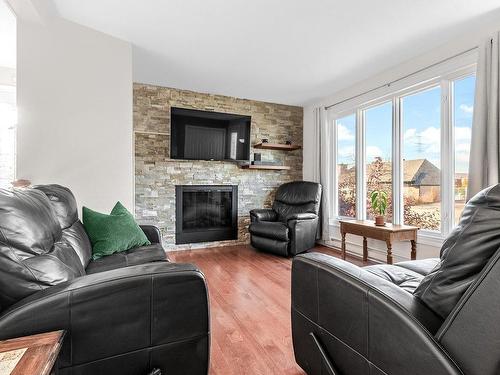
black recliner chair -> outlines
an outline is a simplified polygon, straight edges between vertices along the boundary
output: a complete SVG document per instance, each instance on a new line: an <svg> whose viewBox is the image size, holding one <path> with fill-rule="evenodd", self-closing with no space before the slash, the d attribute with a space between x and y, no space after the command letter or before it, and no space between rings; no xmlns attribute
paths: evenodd
<svg viewBox="0 0 500 375"><path fill-rule="evenodd" d="M67 331L57 366L57 374L72 374L140 375L149 373L153 368L160 368L163 374L207 374L209 359L209 306L204 275L192 265L169 263L162 247L159 230L153 226L141 226L152 244L92 261L90 241L78 217L75 198L69 189L56 185L45 185L25 190L0 190L0 339L4 339L62 329Z"/></svg>
<svg viewBox="0 0 500 375"><path fill-rule="evenodd" d="M403 262L392 265L375 265L362 268L327 255L316 253L298 256L294 259L292 269L292 322L293 344L297 363L310 375L328 374L333 375L423 375L499 375L500 369L500 184L479 193L467 203L458 225L442 246L440 258Z"/></svg>
<svg viewBox="0 0 500 375"><path fill-rule="evenodd" d="M321 185L317 183L304 181L296 181L283 184L277 190L272 209L255 209L250 211L251 223L249 227L251 243L255 248L284 256L296 255L314 247L317 239L319 220L319 212L321 200Z"/></svg>

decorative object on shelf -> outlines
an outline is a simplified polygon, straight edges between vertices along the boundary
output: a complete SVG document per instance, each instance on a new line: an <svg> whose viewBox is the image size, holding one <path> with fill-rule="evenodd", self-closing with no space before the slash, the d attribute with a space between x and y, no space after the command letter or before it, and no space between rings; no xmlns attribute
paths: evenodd
<svg viewBox="0 0 500 375"><path fill-rule="evenodd" d="M268 143L269 141L269 139L268 138L265 138L261 139L261 142L264 143Z"/></svg>
<svg viewBox="0 0 500 375"><path fill-rule="evenodd" d="M287 145L292 145L292 141L290 140L288 140L284 143Z"/></svg>
<svg viewBox="0 0 500 375"><path fill-rule="evenodd" d="M385 217L387 206L388 196L386 192L381 190L374 190L370 195L372 209L377 214L375 217L375 225L380 226L385 226Z"/></svg>
<svg viewBox="0 0 500 375"><path fill-rule="evenodd" d="M254 161L259 161L263 160L261 158L261 153L254 153Z"/></svg>

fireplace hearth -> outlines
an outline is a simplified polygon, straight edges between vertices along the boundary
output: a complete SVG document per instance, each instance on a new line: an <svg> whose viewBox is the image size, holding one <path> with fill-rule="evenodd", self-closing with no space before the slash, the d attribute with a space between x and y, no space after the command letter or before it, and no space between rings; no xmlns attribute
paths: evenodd
<svg viewBox="0 0 500 375"><path fill-rule="evenodd" d="M235 185L176 185L176 244L181 244L229 240L237 239L238 231L238 187Z"/></svg>

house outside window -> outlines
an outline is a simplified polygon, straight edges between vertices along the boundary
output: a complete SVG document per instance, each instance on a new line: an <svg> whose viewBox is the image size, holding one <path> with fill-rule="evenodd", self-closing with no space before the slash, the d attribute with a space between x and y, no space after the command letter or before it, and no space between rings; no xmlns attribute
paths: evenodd
<svg viewBox="0 0 500 375"><path fill-rule="evenodd" d="M375 100L336 112L331 109L328 114L330 125L334 127L332 143L335 147L333 157L336 167L333 177L334 191L333 217L341 218L374 219L374 213L371 208L369 196L373 190L384 190L388 195L387 222L419 226L423 233L446 235L455 226L464 207L468 181L468 165L470 146L475 82L475 65L471 64L384 96Z"/></svg>

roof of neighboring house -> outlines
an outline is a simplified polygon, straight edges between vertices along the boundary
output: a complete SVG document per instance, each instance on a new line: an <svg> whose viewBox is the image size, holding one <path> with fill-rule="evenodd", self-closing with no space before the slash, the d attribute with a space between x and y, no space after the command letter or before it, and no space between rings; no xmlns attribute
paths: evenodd
<svg viewBox="0 0 500 375"><path fill-rule="evenodd" d="M404 160L403 170L404 172L404 183L419 186L440 186L440 169L426 159L416 159L414 160ZM379 181L383 183L390 183L392 180L392 167L390 162L383 162L379 163L373 162L367 165L367 176L373 175L376 169L379 169L380 176L379 177ZM353 176L355 172L355 167L346 168L347 174L343 174L344 180L348 175Z"/></svg>

